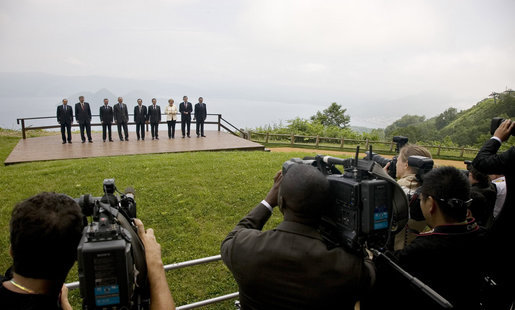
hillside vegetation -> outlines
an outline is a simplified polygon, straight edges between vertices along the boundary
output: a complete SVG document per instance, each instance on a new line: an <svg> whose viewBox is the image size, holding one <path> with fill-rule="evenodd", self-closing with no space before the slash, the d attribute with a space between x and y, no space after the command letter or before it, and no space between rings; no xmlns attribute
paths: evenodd
<svg viewBox="0 0 515 310"><path fill-rule="evenodd" d="M407 136L410 142L429 145L440 145L450 147L464 147L479 148L490 135L490 122L493 117L515 118L515 92L508 91L498 95L497 99L489 98L483 100L466 110L459 111L455 108L450 108L436 116L429 119L422 115L405 115L384 129L359 129L348 126L351 116L346 114L346 109L334 102L325 111L319 111L309 119L305 119L298 117L287 121L286 125L281 123L270 126L259 127L253 130L257 132L268 132L276 134L288 134L353 139L367 139L375 141L391 141L393 136Z"/></svg>
<svg viewBox="0 0 515 310"><path fill-rule="evenodd" d="M406 115L386 128L384 132L387 138L397 135L407 136L413 142L423 141L428 143L433 142L437 144L442 143L447 146L467 146L480 147L490 136L490 125L492 117L515 118L515 93L511 93L505 92L496 99L490 98L482 100L469 109L458 112L455 108L450 108L437 116L426 120L424 116L412 115Z"/></svg>

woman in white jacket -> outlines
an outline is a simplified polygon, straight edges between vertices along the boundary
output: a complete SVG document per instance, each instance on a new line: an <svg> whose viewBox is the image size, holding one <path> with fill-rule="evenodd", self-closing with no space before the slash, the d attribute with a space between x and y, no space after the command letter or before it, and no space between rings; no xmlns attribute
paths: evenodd
<svg viewBox="0 0 515 310"><path fill-rule="evenodd" d="M168 135L169 139L174 139L175 135L175 128L177 116L177 112L178 112L177 108L174 104L174 100L169 98L168 103L169 101L169 106L166 107L165 112L167 116L168 131Z"/></svg>

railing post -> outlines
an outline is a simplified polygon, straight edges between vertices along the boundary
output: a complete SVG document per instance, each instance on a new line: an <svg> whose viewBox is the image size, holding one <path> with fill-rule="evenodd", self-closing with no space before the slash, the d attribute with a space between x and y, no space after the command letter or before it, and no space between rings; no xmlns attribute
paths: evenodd
<svg viewBox="0 0 515 310"><path fill-rule="evenodd" d="M291 137L291 145L294 145L294 135L292 132Z"/></svg>
<svg viewBox="0 0 515 310"><path fill-rule="evenodd" d="M369 140L368 137L365 141L365 151L369 149Z"/></svg>
<svg viewBox="0 0 515 310"><path fill-rule="evenodd" d="M344 141L345 139L343 136L341 139L341 146L340 146L343 150L344 145Z"/></svg>
<svg viewBox="0 0 515 310"><path fill-rule="evenodd" d="M438 157L440 155L441 147L441 143L438 147L437 153Z"/></svg>
<svg viewBox="0 0 515 310"><path fill-rule="evenodd" d="M25 139L26 139L25 123L23 118L22 120L21 118L22 133L22 138Z"/></svg>
<svg viewBox="0 0 515 310"><path fill-rule="evenodd" d="M464 147L462 147L460 157L463 157L464 153Z"/></svg>
<svg viewBox="0 0 515 310"><path fill-rule="evenodd" d="M392 140L390 143L390 147L389 151L392 152L393 150L393 148L394 144Z"/></svg>
<svg viewBox="0 0 515 310"><path fill-rule="evenodd" d="M265 143L267 143L268 145L269 139L269 132L266 133Z"/></svg>
<svg viewBox="0 0 515 310"><path fill-rule="evenodd" d="M319 146L319 140L320 136L318 134L316 137L316 148L320 147Z"/></svg>
<svg viewBox="0 0 515 310"><path fill-rule="evenodd" d="M218 114L218 131L221 131L221 114Z"/></svg>

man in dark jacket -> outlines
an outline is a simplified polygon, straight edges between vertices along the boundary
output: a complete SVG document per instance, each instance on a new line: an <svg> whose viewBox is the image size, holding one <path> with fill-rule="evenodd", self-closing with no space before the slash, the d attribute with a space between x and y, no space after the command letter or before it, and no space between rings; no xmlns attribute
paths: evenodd
<svg viewBox="0 0 515 310"><path fill-rule="evenodd" d="M68 106L68 100L63 98L62 103L64 104L57 106L57 120L61 127L62 143L65 144L68 140L68 143L72 143L71 130L71 126L73 122L73 111L72 107ZM65 131L66 129L67 136L65 136Z"/></svg>
<svg viewBox="0 0 515 310"><path fill-rule="evenodd" d="M373 283L374 271L371 261L339 247L328 249L318 229L321 218L321 208L330 202L329 183L326 177L313 166L299 164L289 168L284 177L279 171L274 178L274 185L264 200L245 216L225 239L221 246L222 259L232 273L239 287L239 296L243 309L354 309L355 304ZM261 232L262 228L270 217L277 204L284 216L284 221L272 230Z"/></svg>
<svg viewBox="0 0 515 310"><path fill-rule="evenodd" d="M100 107L99 111L99 115L102 126L102 130L103 142L105 142L107 137L106 136L106 131L108 131L108 137L110 142L113 142L112 137L112 129L113 115L113 111L112 107L108 105L109 101L106 97L104 100L104 105Z"/></svg>
<svg viewBox="0 0 515 310"><path fill-rule="evenodd" d="M123 141L124 139L122 135L122 128L123 128L125 139L125 141L128 141L128 119L129 119L128 115L128 111L127 107L125 103L123 103L123 99L122 97L118 97L118 102L114 107L114 116L115 124L116 122L120 141Z"/></svg>
<svg viewBox="0 0 515 310"><path fill-rule="evenodd" d="M504 152L498 153L501 144L509 139L515 129L515 122L507 119L495 130L493 137L486 142L478 153L472 164L478 170L486 174L500 174L505 176L506 181L507 193L504 205L495 220L489 232L489 243L492 251L505 248L515 241L515 229L513 229L513 221L515 217L515 147L513 146ZM515 305L515 266L511 255L506 254L502 255L492 255L490 262L494 269L493 277L497 285L498 292L495 297L492 309L508 309L510 305Z"/></svg>
<svg viewBox="0 0 515 310"><path fill-rule="evenodd" d="M134 121L136 124L136 128L137 140L139 141L141 136L141 140L145 140L145 124L147 120L147 107L143 105L142 104L142 99L138 99L137 104L134 108Z"/></svg>
<svg viewBox="0 0 515 310"><path fill-rule="evenodd" d="M159 140L158 135L158 127L161 120L161 112L160 107L161 106L157 105L157 101L156 98L152 98L152 105L149 105L147 119L150 121L151 129L152 140L156 139Z"/></svg>
<svg viewBox="0 0 515 310"><path fill-rule="evenodd" d="M85 143L86 140L84 134L84 129L86 129L88 140L92 144L91 130L91 126L90 122L92 117L90 108L89 103L84 101L84 96L79 96L79 102L75 104L75 115L76 119L79 124L82 143Z"/></svg>
<svg viewBox="0 0 515 310"><path fill-rule="evenodd" d="M201 136L205 138L204 131L204 123L207 116L207 108L205 103L203 103L203 98L199 96L199 102L195 105L194 112L194 118L196 121L196 132L197 138Z"/></svg>

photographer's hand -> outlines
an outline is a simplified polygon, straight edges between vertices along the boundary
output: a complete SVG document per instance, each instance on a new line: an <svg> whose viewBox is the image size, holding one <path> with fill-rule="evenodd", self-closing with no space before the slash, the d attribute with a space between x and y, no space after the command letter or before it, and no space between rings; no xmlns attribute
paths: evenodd
<svg viewBox="0 0 515 310"><path fill-rule="evenodd" d="M384 172L388 174L388 170L391 164L391 161L389 161L383 168Z"/></svg>
<svg viewBox="0 0 515 310"><path fill-rule="evenodd" d="M515 126L515 122L508 119L505 119L494 132L494 136L498 138L503 142L509 139L511 132Z"/></svg>
<svg viewBox="0 0 515 310"><path fill-rule="evenodd" d="M67 286L63 284L61 291L60 297L60 301L61 307L63 310L71 310L73 309L68 299L68 290Z"/></svg>
<svg viewBox="0 0 515 310"><path fill-rule="evenodd" d="M157 242L152 228L145 230L143 223L138 219L134 219L134 222L137 226L138 234L142 241L145 249L148 276L150 287L150 309L154 310L157 309L175 309L174 301L168 286L161 256L161 248L159 243Z"/></svg>
<svg viewBox="0 0 515 310"><path fill-rule="evenodd" d="M274 184L268 193L265 199L265 200L272 208L278 205L278 194L283 175L282 174L282 170L279 170L274 177Z"/></svg>

